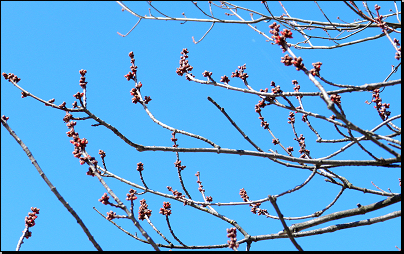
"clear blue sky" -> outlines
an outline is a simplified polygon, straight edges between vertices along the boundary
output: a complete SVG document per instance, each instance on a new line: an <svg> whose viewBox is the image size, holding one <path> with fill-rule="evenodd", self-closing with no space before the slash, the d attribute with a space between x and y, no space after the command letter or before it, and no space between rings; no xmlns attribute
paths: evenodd
<svg viewBox="0 0 404 254"><path fill-rule="evenodd" d="M72 95L79 91L79 69L87 69L88 108L96 115L114 126L134 142L145 145L171 146L171 132L153 123L139 104L132 104L129 92L134 85L123 77L130 71L129 52L133 50L138 68L138 79L143 83L142 94L152 97L149 108L156 118L170 126L203 136L226 148L255 150L231 125L223 115L206 98L210 96L221 105L246 134L264 150L281 148L273 146L271 137L261 126L253 107L260 100L257 96L189 82L175 73L182 48L188 48L190 65L194 66L193 74L200 79L204 70L211 71L217 82L223 74L229 76L238 66L246 63L250 85L257 90L267 88L272 80L285 91L293 91L291 80L298 79L303 91L318 91L304 74L280 63L281 50L247 26L217 24L202 42L195 45L191 38L199 39L210 27L209 23L186 23L143 20L125 39L118 35L129 31L138 20L114 2L5 2L1 1L1 72L13 73L22 79L19 85L35 95L47 100L55 98L58 105L65 101L69 107L74 100ZM98 200L106 191L96 179L86 175L87 168L71 155L73 148L65 134L68 130L62 119L66 113L45 106L32 98L21 98L20 90L1 78L1 114L10 117L8 123L28 147L49 179L79 215L104 250L152 250L151 246L135 241L92 210L93 206L104 214L112 209L122 215L118 210L101 204ZM31 238L25 241L20 250L95 250L81 228L48 188L18 144L2 126L1 134L1 250L14 250L24 227L24 218L32 206L41 209ZM199 171L207 195L217 202L241 201L238 190L245 188L250 198L254 200L277 194L302 183L309 175L308 171L284 167L262 158L247 158L235 155L199 154L180 154L183 165L188 166L183 172L184 183L194 199L202 200L194 174ZM91 127L94 121L79 121L75 130L90 141L86 151L98 158L99 148L107 152L106 163L110 171L133 182L141 184L135 163L144 162L144 177L149 188L167 193L167 184L182 192L174 164L176 157L174 153L154 152L137 152L104 127ZM335 50L294 50L295 54L302 56L306 67L317 61L323 62L321 74L327 79L340 84L359 85L383 81L397 61L394 57L394 49L386 37L377 40ZM315 236L295 239L305 250L396 250L394 246L401 247L401 217L381 223ZM171 224L177 236L187 245L223 244L227 242L226 231L231 225L171 200L172 208ZM278 199L280 208L285 217L306 215L322 209L333 200L340 189L317 175L310 184L301 190ZM357 186L373 189L372 181L381 188L401 192L398 181L402 174L399 169L352 167L334 169ZM236 221L251 235L271 234L283 230L280 222L252 214L248 206L216 208L218 212ZM363 102L372 99L372 93L342 94L342 103L348 117L362 128L370 130L380 123L376 110ZM288 111L268 106L262 111L271 128L286 146L293 146L297 156L298 146L287 123ZM328 213L355 208L357 203L365 205L380 201L383 197L347 190ZM296 116L297 131L305 135L308 148L314 158L322 157L338 149L339 145L315 144L315 136ZM152 2L165 14L179 17L183 11L187 17L204 17L191 2ZM315 3L283 2L290 15L302 18L325 20ZM166 198L143 195L153 212L150 220L176 245L163 218L158 212ZM320 2L321 7L333 22L337 16L348 22L353 20L352 12L341 2ZM383 102L390 103L392 116L401 114L401 86L387 87L382 95ZM296 250L288 238L253 243L252 250ZM380 216L401 209L399 203L386 209L321 225L325 226ZM330 116L323 102L319 99L303 98L306 109ZM324 139L340 138L333 127L312 119ZM130 188L113 179L105 179L112 189L123 201ZM354 146L336 159L371 159L364 152ZM180 147L210 147L205 143L177 134ZM149 14L147 2L128 3L128 7L142 15ZM144 220L142 225L157 243L164 242ZM139 232L128 220L114 220L132 233ZM260 2L238 4L266 13ZM276 16L284 12L276 1L268 4ZM381 14L395 7L392 2L378 2L382 7ZM260 206L274 215L275 211L269 202ZM241 80L232 79L230 85L243 87ZM375 155L387 158L389 154L375 149ZM268 34L268 23L257 25ZM363 35L379 34L380 30L373 29ZM224 17L216 7L213 14ZM207 3L200 2L201 6L208 12ZM389 80L399 79L401 75L395 74ZM381 129L379 134L388 134L387 129ZM368 2L371 9L376 2ZM287 221L289 226L297 221ZM376 148L370 143L367 148Z"/></svg>

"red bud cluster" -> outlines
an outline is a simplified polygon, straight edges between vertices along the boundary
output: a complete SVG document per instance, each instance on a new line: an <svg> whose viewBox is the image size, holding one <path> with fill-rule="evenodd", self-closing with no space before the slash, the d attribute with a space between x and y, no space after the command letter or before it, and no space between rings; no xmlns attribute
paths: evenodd
<svg viewBox="0 0 404 254"><path fill-rule="evenodd" d="M14 82L17 83L22 79L19 78L15 75L11 73L7 74L3 72L2 74L4 78L10 82Z"/></svg>
<svg viewBox="0 0 404 254"><path fill-rule="evenodd" d="M223 77L222 75L220 82L229 83L230 82L229 78L225 75Z"/></svg>
<svg viewBox="0 0 404 254"><path fill-rule="evenodd" d="M292 60L293 62L293 58L287 54L283 57L281 57L281 62L285 64L285 66L291 66L293 64Z"/></svg>
<svg viewBox="0 0 404 254"><path fill-rule="evenodd" d="M382 103L382 99L380 97L380 91L379 89L375 89L373 92L372 99L372 103L373 101L376 105L373 107L376 108L379 115L382 119L383 121L387 120L391 113L392 112L386 110L390 107L390 104L386 103Z"/></svg>
<svg viewBox="0 0 404 254"><path fill-rule="evenodd" d="M202 182L200 180L200 173L198 170L197 173L194 175L197 176L198 179L197 182L199 186L198 189L201 193L205 192L205 190L203 188Z"/></svg>
<svg viewBox="0 0 404 254"><path fill-rule="evenodd" d="M142 88L142 84L140 81L137 86L136 84L136 87L131 89L130 92L130 93L133 97L131 102L137 104L135 103L141 102L140 96L138 92L141 86ZM145 96L143 103L147 104L152 100L149 96Z"/></svg>
<svg viewBox="0 0 404 254"><path fill-rule="evenodd" d="M143 220L146 219L146 216L150 217L152 212L152 210L148 209L148 204L147 206L146 201L147 200L144 199L140 200L140 204L141 204L139 208L138 216L139 220Z"/></svg>
<svg viewBox="0 0 404 254"><path fill-rule="evenodd" d="M77 92L77 93L72 96L76 98L76 99L80 99L81 101L81 99L84 95L84 93Z"/></svg>
<svg viewBox="0 0 404 254"><path fill-rule="evenodd" d="M167 186L167 189L172 192L173 195L178 199L184 198L186 196L182 195L182 193L177 191L176 189L175 191L171 188L173 187Z"/></svg>
<svg viewBox="0 0 404 254"><path fill-rule="evenodd" d="M313 76L319 76L320 69L322 64L321 62L315 62L317 63L312 63L312 64L314 68L315 69L311 69L310 72Z"/></svg>
<svg viewBox="0 0 404 254"><path fill-rule="evenodd" d="M239 247L239 243L238 245L236 237L237 233L237 229L235 228L229 228L231 229L227 229L227 237L231 239L227 241L229 245L229 248L233 249L237 249Z"/></svg>
<svg viewBox="0 0 404 254"><path fill-rule="evenodd" d="M398 41L395 37L393 41L394 43L398 49L399 52L396 52L395 55L395 59L400 60L401 58L401 49L399 41Z"/></svg>
<svg viewBox="0 0 404 254"><path fill-rule="evenodd" d="M288 121L289 119L288 123L290 124L294 124L295 122L295 114L292 112L290 112L289 114Z"/></svg>
<svg viewBox="0 0 404 254"><path fill-rule="evenodd" d="M110 204L109 199L109 197L107 193L103 193L105 194L97 201L99 201L103 204L106 205Z"/></svg>
<svg viewBox="0 0 404 254"><path fill-rule="evenodd" d="M112 210L109 212L107 212L107 220L111 220L117 217L115 212L112 211Z"/></svg>
<svg viewBox="0 0 404 254"><path fill-rule="evenodd" d="M176 71L177 75L182 76L186 73L192 71L193 67L190 65L189 64L188 59L187 61L189 51L185 48L181 51L181 53L180 62L179 60L180 67L176 69Z"/></svg>
<svg viewBox="0 0 404 254"><path fill-rule="evenodd" d="M39 214L40 209L35 207L31 207L31 211L33 212L29 212L27 217L25 217L25 224L28 228L31 227L35 226L35 221L38 216L36 215ZM32 236L32 232L28 230L26 231L24 229L23 233L25 231L25 233L24 237L27 239Z"/></svg>
<svg viewBox="0 0 404 254"><path fill-rule="evenodd" d="M303 133L302 135L301 133L299 138L293 138L298 141L300 148L299 153L301 154L300 158L305 158L305 157L310 155L310 151L306 149L305 140L304 135L303 137Z"/></svg>
<svg viewBox="0 0 404 254"><path fill-rule="evenodd" d="M131 201L133 201L137 199L138 198L134 195L138 193L136 192L138 191L131 189L128 191L130 192L125 195L127 196L126 200Z"/></svg>
<svg viewBox="0 0 404 254"><path fill-rule="evenodd" d="M174 130L172 133L173 138L172 136L171 141L173 141L174 143L173 147L178 147L178 144L176 142L178 140L175 136L176 132Z"/></svg>
<svg viewBox="0 0 404 254"><path fill-rule="evenodd" d="M304 68L304 64L302 62L303 59L300 57L296 58L294 58L293 62L292 60L292 64L296 67L297 72L298 71Z"/></svg>
<svg viewBox="0 0 404 254"><path fill-rule="evenodd" d="M275 82L273 81L271 81L271 86L275 87L271 89L272 93L276 94L277 93L282 93L283 91L281 90L279 85L277 86L275 86Z"/></svg>
<svg viewBox="0 0 404 254"><path fill-rule="evenodd" d="M25 217L25 222L26 226L31 227L33 227L35 224L35 220L38 216L36 215L39 214L39 210L41 209L31 207L31 211L33 212L28 213L28 215L29 216Z"/></svg>
<svg viewBox="0 0 404 254"><path fill-rule="evenodd" d="M245 81L248 77L249 77L247 73L244 72L244 71L246 68L246 64L245 64L241 66L238 66L238 69L240 70L236 70L234 73L233 71L231 76L232 78L234 77L238 77Z"/></svg>
<svg viewBox="0 0 404 254"><path fill-rule="evenodd" d="M170 216L172 211L169 209L171 208L171 204L168 202L163 202L163 208L160 208L160 212L159 213L166 216Z"/></svg>
<svg viewBox="0 0 404 254"><path fill-rule="evenodd" d="M134 65L135 61L134 56L134 54L132 50L129 54L129 56L131 59L131 65L130 67L131 71L127 74L123 76L129 81L132 79L135 80L137 71L137 66Z"/></svg>
<svg viewBox="0 0 404 254"><path fill-rule="evenodd" d="M239 195L240 195L244 202L248 202L249 200L249 198L245 189L243 188L241 189L240 190Z"/></svg>
<svg viewBox="0 0 404 254"><path fill-rule="evenodd" d="M137 163L137 171L139 171L139 172L144 170L144 166L142 162L138 162L140 163Z"/></svg>
<svg viewBox="0 0 404 254"><path fill-rule="evenodd" d="M85 89L88 82L85 81L86 77L85 79L85 73L86 75L87 71L82 69L82 70L79 71L80 75L81 75L80 82L81 83L79 83L82 88Z"/></svg>
<svg viewBox="0 0 404 254"><path fill-rule="evenodd" d="M205 78L206 77L211 78L211 77L213 73L211 72L209 72L205 70L202 74Z"/></svg>
<svg viewBox="0 0 404 254"><path fill-rule="evenodd" d="M180 171L185 169L187 167L183 165L181 165L181 160L176 160L178 161L174 162L175 167L177 167Z"/></svg>
<svg viewBox="0 0 404 254"><path fill-rule="evenodd" d="M99 150L99 154L101 158L102 159L106 157L106 153L102 150Z"/></svg>
<svg viewBox="0 0 404 254"><path fill-rule="evenodd" d="M340 104L341 102L341 96L337 94L332 94L330 97L331 101L332 101L337 104Z"/></svg>
<svg viewBox="0 0 404 254"><path fill-rule="evenodd" d="M279 32L280 25L279 25L275 22L268 26L272 29L269 32L273 35L271 36L274 40L275 44L280 45L280 48L281 46L283 52L286 52L286 38L294 38L292 37L292 33L290 30L286 29L282 30L284 31Z"/></svg>
<svg viewBox="0 0 404 254"><path fill-rule="evenodd" d="M73 144L74 148L74 149L72 153L74 157L79 158L80 162L81 166L82 165L87 162L92 163L95 167L96 168L98 163L97 160L89 155L86 157L80 157L85 150L87 143L88 145L88 140L85 138L79 138L79 133L75 132L74 127L76 124L76 122L72 121L73 117L69 112L66 112L66 114L63 119L63 121L67 123L66 126L70 129L68 130L70 131L66 132L67 136L72 138L73 139L69 142ZM86 174L88 175L95 176L93 172L90 167L88 172ZM99 154L101 155L104 153L104 158L105 156L105 152L104 152L100 150ZM98 171L97 169L98 173L100 173L99 169Z"/></svg>
<svg viewBox="0 0 404 254"><path fill-rule="evenodd" d="M6 121L10 118L8 117L7 117L4 115L3 114L1 118L5 121Z"/></svg>

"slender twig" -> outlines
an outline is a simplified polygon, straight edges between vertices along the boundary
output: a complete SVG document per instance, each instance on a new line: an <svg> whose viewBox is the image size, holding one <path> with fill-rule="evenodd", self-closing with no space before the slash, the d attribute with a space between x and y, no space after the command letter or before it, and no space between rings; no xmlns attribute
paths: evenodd
<svg viewBox="0 0 404 254"><path fill-rule="evenodd" d="M166 221L171 234L172 234L172 235L179 243L185 247L186 247L188 246L183 243L182 242L174 233L171 227L170 221L169 220L169 216L166 215Z"/></svg>
<svg viewBox="0 0 404 254"><path fill-rule="evenodd" d="M137 93L138 92L140 98L140 102L146 112L153 121L164 128L168 129L177 133L180 133L194 138L199 139L207 143L216 148L220 148L221 147L208 139L201 136L190 133L182 130L176 129L163 123L156 119L152 113L150 111L144 102L141 95L140 91L138 89Z"/></svg>
<svg viewBox="0 0 404 254"><path fill-rule="evenodd" d="M125 37L138 25L141 20L141 19L140 17L138 21L127 34L123 35L121 33L117 32L120 36Z"/></svg>
<svg viewBox="0 0 404 254"><path fill-rule="evenodd" d="M299 251L303 251L303 250L299 244L296 241L292 235L292 234L284 219L283 220L283 216L276 202L276 198L272 196L269 196L270 201L272 204L277 213L282 224L289 238L294 245Z"/></svg>
<svg viewBox="0 0 404 254"><path fill-rule="evenodd" d="M16 251L19 251L23 242L24 238L28 232L29 228L28 225L26 225L22 233L22 235L19 240L17 244Z"/></svg>
<svg viewBox="0 0 404 254"><path fill-rule="evenodd" d="M215 105L226 117L230 122L240 133L252 146L258 150L258 151L263 152L263 150L259 147L252 141L251 140L237 125L225 111L225 109L219 106L211 97L207 97L207 99Z"/></svg>
<svg viewBox="0 0 404 254"><path fill-rule="evenodd" d="M196 41L195 40L193 36L192 35L192 39L195 45L196 44L197 44L204 39L206 35L210 32L213 27L215 23L215 21L214 23L213 21L211 26L207 31L201 38L200 40Z"/></svg>

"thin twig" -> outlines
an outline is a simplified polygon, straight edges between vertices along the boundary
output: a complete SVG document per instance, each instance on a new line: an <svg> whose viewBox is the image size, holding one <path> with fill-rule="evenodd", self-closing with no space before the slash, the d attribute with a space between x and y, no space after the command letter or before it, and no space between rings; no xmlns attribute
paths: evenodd
<svg viewBox="0 0 404 254"><path fill-rule="evenodd" d="M239 132L252 146L258 150L258 151L263 152L263 150L259 147L252 141L251 140L237 125L225 111L225 109L221 107L210 97L207 97L207 99L215 105L226 117L230 122Z"/></svg>
<svg viewBox="0 0 404 254"><path fill-rule="evenodd" d="M269 196L270 201L272 204L277 213L282 224L289 238L293 244L299 251L303 251L303 250L299 244L296 241L292 235L292 234L289 228L283 218L283 216L276 202L276 198L272 196Z"/></svg>

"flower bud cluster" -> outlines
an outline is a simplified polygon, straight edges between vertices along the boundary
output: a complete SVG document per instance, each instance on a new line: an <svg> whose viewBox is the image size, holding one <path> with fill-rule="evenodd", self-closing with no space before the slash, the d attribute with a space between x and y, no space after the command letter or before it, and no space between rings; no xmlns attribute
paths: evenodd
<svg viewBox="0 0 404 254"><path fill-rule="evenodd" d="M383 21L383 15L381 15L380 16L379 11L381 8L380 6L376 4L375 7L376 13L377 11L377 16L374 20L383 31L389 28L388 27L387 25L386 27L386 22Z"/></svg>
<svg viewBox="0 0 404 254"><path fill-rule="evenodd" d="M130 93L133 97L132 99L132 103L142 102L141 101L140 96L138 92L142 86L142 84L140 81L137 86L136 84L136 87L131 89L130 92ZM144 100L142 101L146 104L147 104L152 100L149 96L145 96Z"/></svg>
<svg viewBox="0 0 404 254"><path fill-rule="evenodd" d="M178 147L178 144L175 142L178 141L178 140L175 136L176 132L174 130L172 133L173 138L172 136L171 141L173 141L174 143L173 147Z"/></svg>
<svg viewBox="0 0 404 254"><path fill-rule="evenodd" d="M295 114L292 112L289 113L288 122L290 124L294 124L295 122Z"/></svg>
<svg viewBox="0 0 404 254"><path fill-rule="evenodd" d="M239 247L239 243L238 245L236 237L237 233L237 229L235 228L229 228L231 229L227 229L227 237L231 239L227 241L229 245L229 248L233 249L237 249Z"/></svg>
<svg viewBox="0 0 404 254"><path fill-rule="evenodd" d="M253 203L255 204L250 204L251 210L251 212L255 214L262 215L269 214L267 210L265 209L261 209L259 208L261 204L262 203ZM244 188L241 188L239 193L244 202L248 202L250 201L248 196L247 193Z"/></svg>
<svg viewBox="0 0 404 254"><path fill-rule="evenodd" d="M305 136L304 138L303 134L300 134L300 137L297 138L293 138L298 141L300 148L299 153L301 154L300 158L305 158L305 157L310 155L310 151L306 149L305 140Z"/></svg>
<svg viewBox="0 0 404 254"><path fill-rule="evenodd" d="M141 204L139 208L138 216L139 220L143 220L146 219L146 216L149 217L151 216L152 210L148 209L148 204L147 206L146 201L147 200L144 199L140 200L140 204Z"/></svg>
<svg viewBox="0 0 404 254"><path fill-rule="evenodd" d="M116 213L111 210L110 212L107 212L107 218L106 219L111 221L112 219L117 218Z"/></svg>
<svg viewBox="0 0 404 254"><path fill-rule="evenodd" d="M86 77L85 79L85 74L88 72L85 70L81 69L79 72L81 76L79 85L84 89L85 89L88 82L85 81Z"/></svg>
<svg viewBox="0 0 404 254"><path fill-rule="evenodd" d="M293 58L287 54L283 57L281 57L281 62L285 64L285 66L291 66L293 64L296 68L298 71L304 68L304 64L302 63L303 59L301 57L295 58Z"/></svg>
<svg viewBox="0 0 404 254"><path fill-rule="evenodd" d="M103 159L106 157L106 153L102 150L99 150L99 154L102 160Z"/></svg>
<svg viewBox="0 0 404 254"><path fill-rule="evenodd" d="M137 171L141 172L142 171L144 170L144 166L142 162L138 162L140 163L137 163Z"/></svg>
<svg viewBox="0 0 404 254"><path fill-rule="evenodd" d="M74 127L77 123L74 121L70 121L74 118L73 117L69 112L66 112L66 114L63 119L63 121L67 123L66 126L70 129L68 130L70 131L66 132L67 136L72 138L73 139L69 142L73 144L74 148L74 149L72 153L74 157L79 158L80 162L81 166L82 165L87 162L92 163L96 169L97 167L98 161L93 157L89 155L85 157L80 157L85 150L87 143L88 145L88 140L84 138L79 138L79 133L75 132ZM94 176L94 174L91 169L91 167L89 167L89 171L85 174L89 175ZM100 173L101 172L97 169L98 173Z"/></svg>
<svg viewBox="0 0 404 254"><path fill-rule="evenodd" d="M268 105L270 105L270 104L273 99L274 98L268 98L267 96L267 99L263 99L258 102L255 106L255 113L256 111L259 115L259 117L258 117L261 121L261 126L265 129L269 129L269 123L266 121L264 121L264 118L261 113L261 108L263 108ZM271 81L271 86L274 86L274 87L272 90L273 93L281 93L282 91L281 89L280 91L280 86L276 87L275 87L275 82ZM260 89L261 92L268 92L268 88L267 88L264 90ZM269 104L267 104L266 105L265 100L269 100Z"/></svg>
<svg viewBox="0 0 404 254"><path fill-rule="evenodd" d="M273 35L271 36L274 40L276 45L277 44L280 45L281 49L282 47L283 52L286 52L286 38L294 38L292 37L292 33L290 30L286 29L282 30L284 31L279 32L280 25L279 25L275 22L268 26L272 29L269 32Z"/></svg>
<svg viewBox="0 0 404 254"><path fill-rule="evenodd" d="M179 60L180 67L176 69L176 71L177 75L182 76L186 73L187 73L191 74L193 76L191 73L188 73L194 69L193 68L189 63L188 60L187 61L189 50L188 52L187 48L184 48L181 52L180 62ZM188 76L187 79L188 80L189 80Z"/></svg>
<svg viewBox="0 0 404 254"><path fill-rule="evenodd" d="M132 50L129 54L129 56L131 59L131 65L130 67L131 71L127 74L123 76L129 81L132 80L134 80L136 84L135 88L133 88L130 90L130 94L133 96L132 101L132 103L138 104L136 103L141 102L140 91L141 86L142 88L142 84L143 83L139 82L137 84L137 79L136 75L137 71L137 66L135 66L134 52L133 54ZM149 97L151 96L145 96L144 100L142 101L146 104L148 104L152 99Z"/></svg>
<svg viewBox="0 0 404 254"><path fill-rule="evenodd" d="M4 115L3 114L1 118L5 121L6 121L10 118L8 117L7 117Z"/></svg>
<svg viewBox="0 0 404 254"><path fill-rule="evenodd" d="M197 182L199 186L198 189L199 192L204 193L205 191L203 188L202 182L200 180L200 173L198 170L197 173L194 175L197 176L198 179Z"/></svg>
<svg viewBox="0 0 404 254"><path fill-rule="evenodd" d="M311 69L310 72L313 76L319 76L319 72L322 64L321 62L315 62L317 63L312 63L312 64L314 68L315 69Z"/></svg>
<svg viewBox="0 0 404 254"><path fill-rule="evenodd" d="M291 66L293 63L293 57L292 57L287 54L283 57L281 57L281 63L284 63L285 66Z"/></svg>
<svg viewBox="0 0 404 254"><path fill-rule="evenodd" d="M31 227L35 226L35 221L38 216L36 215L39 214L40 209L35 207L31 207L31 212L28 213L28 216L25 217L25 223L26 227L30 228ZM26 231L24 229L23 234L24 232L25 231L25 235L23 236L27 239L32 236L32 232L28 230Z"/></svg>
<svg viewBox="0 0 404 254"><path fill-rule="evenodd" d="M129 56L131 59L131 65L130 67L131 71L127 74L123 76L129 81L132 79L135 80L136 78L137 68L138 67L133 64L135 63L134 54L132 50L129 54Z"/></svg>
<svg viewBox="0 0 404 254"><path fill-rule="evenodd" d="M26 226L31 227L33 227L35 224L35 220L38 216L36 215L40 213L39 212L40 209L32 207L31 206L31 211L33 212L28 213L28 215L29 216L25 217L25 222Z"/></svg>
<svg viewBox="0 0 404 254"><path fill-rule="evenodd" d="M202 182L200 180L200 173L198 170L197 173L194 175L197 176L198 179L197 182L199 186L198 189L201 193L204 193L205 191L203 188ZM210 196L209 196L205 198L205 201L208 202L212 202L213 200L214 199ZM204 204L203 206L205 206Z"/></svg>
<svg viewBox="0 0 404 254"><path fill-rule="evenodd" d="M276 94L278 93L282 93L283 91L281 90L279 85L277 86L276 87L274 80L273 82L272 80L270 85L274 87L274 88L271 89L272 93Z"/></svg>
<svg viewBox="0 0 404 254"><path fill-rule="evenodd" d="M15 75L11 73L7 74L3 72L2 74L4 78L10 82L14 82L17 83L22 79L19 78Z"/></svg>
<svg viewBox="0 0 404 254"><path fill-rule="evenodd" d="M105 194L97 201L99 201L103 204L106 205L111 204L109 201L109 197L107 193L103 193Z"/></svg>
<svg viewBox="0 0 404 254"><path fill-rule="evenodd" d="M131 201L133 201L137 199L137 197L135 196L137 193L137 191L132 189L131 189L128 191L130 192L125 195L127 196L126 200Z"/></svg>
<svg viewBox="0 0 404 254"><path fill-rule="evenodd" d="M294 66L295 66L297 71L298 71L304 68L304 64L302 62L303 59L300 57L296 58L294 58L294 60L292 62Z"/></svg>
<svg viewBox="0 0 404 254"><path fill-rule="evenodd" d="M178 199L184 198L186 196L182 195L182 193L176 190L175 191L171 188L173 187L167 186L167 189L172 192L173 195Z"/></svg>
<svg viewBox="0 0 404 254"><path fill-rule="evenodd" d="M268 209L261 209L259 208L261 204L262 203L255 203L249 206L251 206L251 212L255 214L262 215L269 215L268 211L266 210Z"/></svg>
<svg viewBox="0 0 404 254"><path fill-rule="evenodd" d="M401 58L401 47L399 42L395 37L393 41L394 43L398 49L399 52L396 52L395 55L395 59L400 60Z"/></svg>
<svg viewBox="0 0 404 254"><path fill-rule="evenodd" d="M214 74L211 72L209 72L205 70L202 74L204 77L212 78L210 77Z"/></svg>
<svg viewBox="0 0 404 254"><path fill-rule="evenodd" d="M21 79L19 78L15 75L11 73L7 74L3 72L2 74L4 78L10 82L13 82L18 83ZM21 92L21 98L24 98L28 96L28 94L24 92Z"/></svg>
<svg viewBox="0 0 404 254"><path fill-rule="evenodd" d="M170 216L172 212L170 209L171 208L171 204L168 202L163 202L163 208L160 208L160 209L159 213L166 216Z"/></svg>
<svg viewBox="0 0 404 254"><path fill-rule="evenodd" d="M247 73L244 72L246 68L246 64L245 64L241 66L238 66L238 71L237 69L234 73L233 71L231 77L236 77L240 78L244 81L249 77Z"/></svg>
<svg viewBox="0 0 404 254"><path fill-rule="evenodd" d="M332 94L330 97L331 101L337 104L341 104L341 96L337 94Z"/></svg>
<svg viewBox="0 0 404 254"><path fill-rule="evenodd" d="M77 99L81 100L81 99L84 95L84 93L77 92L77 93L72 96L75 97Z"/></svg>
<svg viewBox="0 0 404 254"><path fill-rule="evenodd" d="M225 75L221 77L220 82L229 83L230 82L229 78Z"/></svg>
<svg viewBox="0 0 404 254"><path fill-rule="evenodd" d="M240 195L244 202L248 202L249 200L249 198L245 189L243 188L241 189L240 190L239 195Z"/></svg>
<svg viewBox="0 0 404 254"><path fill-rule="evenodd" d="M386 110L390 107L390 104L386 103L382 103L382 99L380 97L380 91L379 89L375 89L373 92L372 99L372 103L373 101L376 105L373 107L376 108L379 115L382 119L383 121L387 120L391 113L392 112Z"/></svg>
<svg viewBox="0 0 404 254"><path fill-rule="evenodd" d="M187 167L185 165L181 165L181 160L176 160L178 161L174 162L175 167L177 167L180 171L185 169Z"/></svg>

